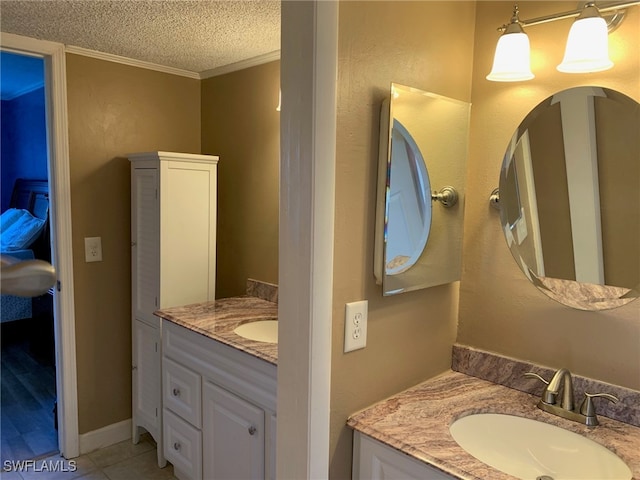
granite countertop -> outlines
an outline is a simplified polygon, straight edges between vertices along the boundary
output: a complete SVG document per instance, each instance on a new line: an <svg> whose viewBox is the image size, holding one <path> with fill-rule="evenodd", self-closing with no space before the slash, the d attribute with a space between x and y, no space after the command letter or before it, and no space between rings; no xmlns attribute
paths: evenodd
<svg viewBox="0 0 640 480"><path fill-rule="evenodd" d="M513 480L512 476L495 469L476 459L460 447L449 433L449 426L458 418L477 413L501 413L530 418L558 426L586 437L603 445L618 455L631 469L634 479L640 480L640 428L599 415L600 426L592 428L544 412L536 407L539 397L458 372L449 371L376 404L351 416L346 423L353 429L454 476L467 480Z"/></svg>
<svg viewBox="0 0 640 480"><path fill-rule="evenodd" d="M168 308L157 311L155 315L212 339L247 353L277 366L278 347L276 343L261 342L247 339L234 333L234 329L242 324L260 320L278 320L278 304L255 297L249 296L239 296L196 304Z"/></svg>

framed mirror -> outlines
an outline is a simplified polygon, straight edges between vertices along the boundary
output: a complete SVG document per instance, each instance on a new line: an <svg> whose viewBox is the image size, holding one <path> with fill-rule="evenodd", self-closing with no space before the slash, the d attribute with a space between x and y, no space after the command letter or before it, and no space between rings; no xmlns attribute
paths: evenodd
<svg viewBox="0 0 640 480"><path fill-rule="evenodd" d="M551 298L568 306L584 310L603 310L625 305L638 297L640 289L640 134L640 107L638 102L616 91L600 87L577 87L559 92L536 106L525 118L515 132L505 153L500 174L500 218L507 244L521 270L534 285Z"/></svg>
<svg viewBox="0 0 640 480"><path fill-rule="evenodd" d="M392 295L408 291L454 282L460 279L463 211L463 202L468 136L470 104L394 83L381 108L379 169L374 272L378 283L383 286L383 295Z"/></svg>

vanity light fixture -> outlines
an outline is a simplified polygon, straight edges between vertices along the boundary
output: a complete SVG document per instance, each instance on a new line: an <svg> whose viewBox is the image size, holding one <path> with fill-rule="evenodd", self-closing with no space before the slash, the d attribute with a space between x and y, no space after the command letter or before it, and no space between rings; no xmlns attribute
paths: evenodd
<svg viewBox="0 0 640 480"><path fill-rule="evenodd" d="M607 70L613 66L613 62L609 59L607 32L615 29L624 18L624 9L640 4L640 0L618 1L604 3L598 6L592 1L586 3L583 8L522 21L518 17L519 10L516 4L510 24L499 27L498 31L503 32L498 41L492 71L486 78L492 81L522 81L534 78L529 65L529 41L523 28L559 20L577 17L569 32L564 59L557 69L565 73L587 73ZM606 20L600 13L610 12ZM509 45L508 50L503 44Z"/></svg>
<svg viewBox="0 0 640 480"><path fill-rule="evenodd" d="M281 90L279 90L279 95L278 104L276 108L276 111L280 112L281 110Z"/></svg>
<svg viewBox="0 0 640 480"><path fill-rule="evenodd" d="M603 71L613 67L613 62L609 59L608 48L608 34L606 22L593 2L589 2L584 8L571 27L567 41L564 58L561 64L557 66L558 70L565 73L583 73Z"/></svg>
<svg viewBox="0 0 640 480"><path fill-rule="evenodd" d="M529 40L518 17L519 13L518 5L515 5L512 17L509 25L504 26L504 31L498 41L496 48L492 70L486 78L491 81L511 82L529 80L535 77L530 68L530 47Z"/></svg>

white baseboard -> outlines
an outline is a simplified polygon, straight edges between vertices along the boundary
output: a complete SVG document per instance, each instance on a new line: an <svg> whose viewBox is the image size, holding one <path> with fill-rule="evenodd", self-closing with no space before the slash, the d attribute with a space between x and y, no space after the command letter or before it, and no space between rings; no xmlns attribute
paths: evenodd
<svg viewBox="0 0 640 480"><path fill-rule="evenodd" d="M118 443L131 438L132 434L132 420L128 419L87 433L79 435L80 455Z"/></svg>

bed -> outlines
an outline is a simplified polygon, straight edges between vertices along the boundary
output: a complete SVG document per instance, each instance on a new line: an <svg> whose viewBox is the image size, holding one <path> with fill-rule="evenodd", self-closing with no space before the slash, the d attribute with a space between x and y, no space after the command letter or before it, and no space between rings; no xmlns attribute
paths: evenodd
<svg viewBox="0 0 640 480"><path fill-rule="evenodd" d="M9 209L2 213L2 221L0 225L2 232L2 246L0 251L1 255L8 255L22 260L39 259L50 262L49 203L48 182L44 180L24 179L17 179L14 185ZM2 323L33 317L33 303L37 299L7 295L0 295L0 319Z"/></svg>

